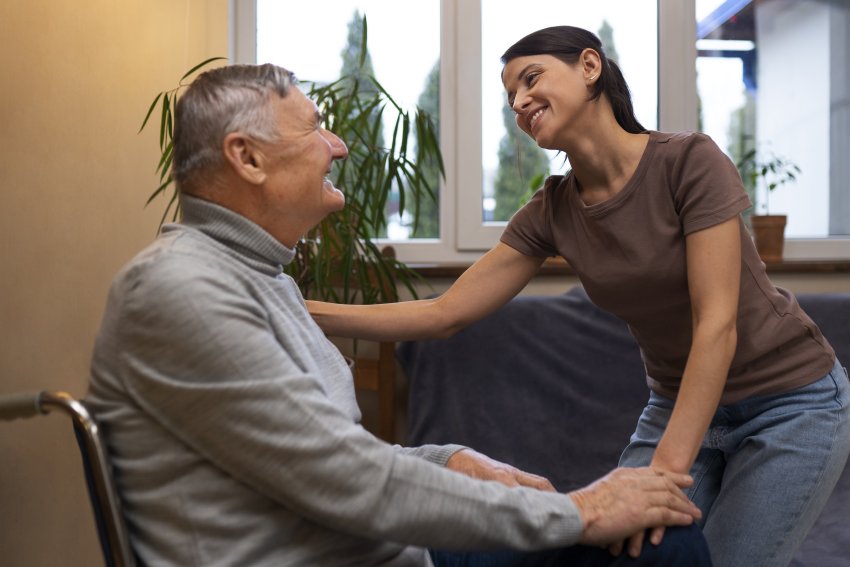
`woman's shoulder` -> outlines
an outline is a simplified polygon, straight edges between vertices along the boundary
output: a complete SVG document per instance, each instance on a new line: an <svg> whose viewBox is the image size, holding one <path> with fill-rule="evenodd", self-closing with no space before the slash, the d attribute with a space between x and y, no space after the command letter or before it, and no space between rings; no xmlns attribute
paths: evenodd
<svg viewBox="0 0 850 567"><path fill-rule="evenodd" d="M650 139L652 140L662 148L673 153L685 150L694 150L712 152L720 150L711 137L701 132L689 131L668 132L650 131Z"/></svg>
<svg viewBox="0 0 850 567"><path fill-rule="evenodd" d="M718 167L727 167L728 158L709 135L699 132L685 131L679 132L650 132L651 139L656 142L654 160L657 165L666 164L664 167L674 172L686 169L712 170Z"/></svg>
<svg viewBox="0 0 850 567"><path fill-rule="evenodd" d="M565 174L554 174L547 177L542 186L533 196L527 204L533 207L538 207L550 212L554 212L569 204L570 198L570 194L575 191L575 179L572 174L572 170L568 170Z"/></svg>
<svg viewBox="0 0 850 567"><path fill-rule="evenodd" d="M550 194L563 191L568 186L572 183L574 183L574 178L572 174L572 170L568 170L565 174L556 174L546 177L540 191Z"/></svg>
<svg viewBox="0 0 850 567"><path fill-rule="evenodd" d="M569 171L565 174L556 174L550 175L544 179L543 190L552 190L556 189L562 185L570 175L572 171Z"/></svg>

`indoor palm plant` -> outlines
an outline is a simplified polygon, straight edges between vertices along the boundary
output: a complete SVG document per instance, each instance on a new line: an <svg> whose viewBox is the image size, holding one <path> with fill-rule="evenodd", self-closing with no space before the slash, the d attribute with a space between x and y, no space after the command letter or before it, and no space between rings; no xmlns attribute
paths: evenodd
<svg viewBox="0 0 850 567"><path fill-rule="evenodd" d="M436 128L431 117L418 107L412 115L401 108L387 91L369 74L358 72L328 84L308 83L307 96L314 100L325 118L327 128L346 142L349 152L347 159L335 163L332 175L336 184L346 193L346 206L342 211L329 215L297 244L295 259L286 270L296 281L305 297L343 303L371 303L396 301L400 286L404 286L415 298L417 275L393 255L383 253L374 239L386 229L387 199L393 189L400 195L399 209L412 211L415 219L423 199L434 199L435 191L424 172L425 167L437 167L443 174L443 165ZM160 183L147 202L172 192L161 221L179 216L179 204L171 173L173 113L179 92L189 77L200 69L223 58L207 59L189 70L174 89L159 93L152 102L140 130L144 129L152 116L158 115L160 157L157 167ZM363 18L360 63L362 68L366 55L366 22ZM383 131L383 121L394 125L389 131Z"/></svg>

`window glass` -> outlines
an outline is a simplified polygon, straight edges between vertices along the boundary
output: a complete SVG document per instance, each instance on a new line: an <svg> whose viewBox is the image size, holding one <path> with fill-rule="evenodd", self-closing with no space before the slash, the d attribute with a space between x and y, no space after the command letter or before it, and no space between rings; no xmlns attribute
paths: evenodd
<svg viewBox="0 0 850 567"><path fill-rule="evenodd" d="M753 178L743 175L757 213L788 214L786 237L820 237L850 234L850 192L846 186L850 171L850 120L848 58L850 19L850 1L807 0L791 2L780 0L745 1L697 0L697 83L700 129L710 135L743 171L750 165L779 167L778 175ZM777 183L775 190L767 190L770 183ZM788 171L796 178L787 178Z"/></svg>
<svg viewBox="0 0 850 567"><path fill-rule="evenodd" d="M357 22L363 14L367 19L367 44L371 68L377 80L401 107L412 113L418 104L439 120L440 0L418 0L414 3L394 0L312 0L308 2L293 2L277 0L257 0L257 63L271 62L288 68L302 81L328 83L340 78L344 65L351 66L359 54L360 29ZM399 195L390 195L387 209L388 227L386 236L393 240L413 237L438 237L438 206L433 202L423 203L417 234L412 234L412 220L406 208L402 219L398 214ZM394 115L391 120L385 118L384 130L389 132L393 125ZM438 186L439 175L433 171L434 186ZM343 53L357 54L352 57Z"/></svg>
<svg viewBox="0 0 850 567"><path fill-rule="evenodd" d="M507 105L501 79L501 55L510 45L532 31L554 25L570 25L587 29L600 36L608 55L619 64L630 87L637 118L648 129L657 129L658 83L657 58L657 0L600 0L595 2L554 0L525 0L519 18L515 2L504 0L486 0L481 2L482 60L482 158L483 164L482 221L506 221L531 195L541 175L564 172L568 165L556 152L541 149L515 126L513 115Z"/></svg>

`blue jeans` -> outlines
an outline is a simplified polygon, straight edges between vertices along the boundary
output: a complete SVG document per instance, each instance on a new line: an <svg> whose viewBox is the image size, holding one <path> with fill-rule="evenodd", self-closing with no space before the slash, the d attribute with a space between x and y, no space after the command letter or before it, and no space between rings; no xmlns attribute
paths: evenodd
<svg viewBox="0 0 850 567"><path fill-rule="evenodd" d="M850 453L850 383L846 372L837 361L832 371L814 383L787 393L752 397L737 403L719 407L711 423L691 472L695 482L688 494L703 513L702 524L714 564L725 567L778 567L787 565L819 515L841 474ZM674 402L653 392L629 444L620 460L621 466L635 467L648 465L671 414Z"/></svg>
<svg viewBox="0 0 850 567"><path fill-rule="evenodd" d="M600 548L580 545L564 548L532 552L513 551L471 552L463 553L436 551L429 552L435 567L689 567L711 567L708 549L705 540L698 527L694 526L669 528L661 544L657 546L648 543L648 537L639 557L632 560L625 552L618 556L613 556L606 550Z"/></svg>

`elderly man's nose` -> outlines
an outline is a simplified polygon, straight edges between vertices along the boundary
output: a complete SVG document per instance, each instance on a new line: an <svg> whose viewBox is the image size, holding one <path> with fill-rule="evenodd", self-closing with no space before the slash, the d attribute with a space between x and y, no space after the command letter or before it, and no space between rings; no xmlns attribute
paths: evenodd
<svg viewBox="0 0 850 567"><path fill-rule="evenodd" d="M345 143L337 136L333 133L328 131L326 136L331 146L333 154L334 159L342 159L346 158L349 152L347 147Z"/></svg>

